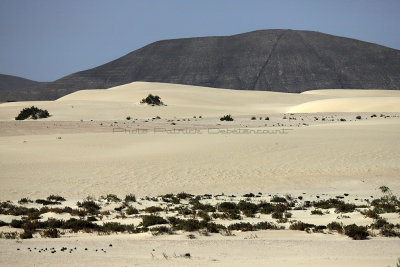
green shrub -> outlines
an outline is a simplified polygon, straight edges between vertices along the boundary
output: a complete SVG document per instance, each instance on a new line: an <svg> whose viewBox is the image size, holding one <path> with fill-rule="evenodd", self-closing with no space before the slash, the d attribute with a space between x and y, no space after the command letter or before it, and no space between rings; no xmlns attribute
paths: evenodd
<svg viewBox="0 0 400 267"><path fill-rule="evenodd" d="M133 224L127 225L121 224L117 222L106 222L108 223L104 223L99 229L99 231L107 233L112 232L134 232L135 230L134 226Z"/></svg>
<svg viewBox="0 0 400 267"><path fill-rule="evenodd" d="M382 236L389 237L400 237L400 232L398 230L394 230L393 228L388 227L384 227L380 229L380 233Z"/></svg>
<svg viewBox="0 0 400 267"><path fill-rule="evenodd" d="M226 115L220 118L220 121L231 121L235 120L231 117L230 113L229 115Z"/></svg>
<svg viewBox="0 0 400 267"><path fill-rule="evenodd" d="M4 226L8 226L9 224L5 222L0 220L0 227Z"/></svg>
<svg viewBox="0 0 400 267"><path fill-rule="evenodd" d="M146 227L159 224L164 224L168 223L165 219L159 216L153 215L145 215L143 216L142 217L142 224L145 228Z"/></svg>
<svg viewBox="0 0 400 267"><path fill-rule="evenodd" d="M362 226L358 226L355 224L351 224L353 225L348 225L344 227L344 234L350 237L354 240L363 240L368 238L369 234L366 227Z"/></svg>
<svg viewBox="0 0 400 267"><path fill-rule="evenodd" d="M16 228L22 228L22 227L24 223L24 221L20 220L13 219L10 224L11 227Z"/></svg>
<svg viewBox="0 0 400 267"><path fill-rule="evenodd" d="M156 95L154 96L151 94L150 93L147 97L142 99L140 103L144 104L155 105L159 106L160 105L164 105L164 103L162 102L160 97Z"/></svg>
<svg viewBox="0 0 400 267"><path fill-rule="evenodd" d="M24 120L30 118L35 119L42 118L46 118L50 116L49 112L47 110L43 110L38 108L34 106L29 107L31 108L24 108L22 109L17 117L15 117L15 120Z"/></svg>
<svg viewBox="0 0 400 267"><path fill-rule="evenodd" d="M211 222L212 223L207 223L206 228L208 232L213 233L218 233L222 230L226 230L226 227L220 224L213 223Z"/></svg>
<svg viewBox="0 0 400 267"><path fill-rule="evenodd" d="M255 229L260 230L266 230L273 229L275 230L279 228L274 224L269 222L260 222L255 225L254 226Z"/></svg>

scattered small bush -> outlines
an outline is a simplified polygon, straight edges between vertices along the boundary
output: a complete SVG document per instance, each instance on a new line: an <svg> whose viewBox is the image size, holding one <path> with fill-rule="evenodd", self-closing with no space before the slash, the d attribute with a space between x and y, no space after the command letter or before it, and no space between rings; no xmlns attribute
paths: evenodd
<svg viewBox="0 0 400 267"><path fill-rule="evenodd" d="M137 209L131 206L129 206L126 211L126 214L129 215L138 214L139 212Z"/></svg>
<svg viewBox="0 0 400 267"><path fill-rule="evenodd" d="M337 222L332 222L327 225L328 230L335 231L337 231L339 233L343 233L343 225Z"/></svg>
<svg viewBox="0 0 400 267"><path fill-rule="evenodd" d="M150 213L154 213L158 212L163 211L163 208L156 206L150 206L152 207L147 207L145 210L145 212Z"/></svg>
<svg viewBox="0 0 400 267"><path fill-rule="evenodd" d="M59 231L55 228L49 228L51 229L44 230L41 234L42 237L49 238L59 238L60 236L60 235Z"/></svg>
<svg viewBox="0 0 400 267"><path fill-rule="evenodd" d="M33 238L33 232L31 231L24 230L24 232L20 234L20 238L23 239L28 239Z"/></svg>
<svg viewBox="0 0 400 267"><path fill-rule="evenodd" d="M321 210L315 209L317 210L312 210L311 213L311 215L323 215L323 212Z"/></svg>
<svg viewBox="0 0 400 267"><path fill-rule="evenodd" d="M81 208L83 208L88 212L92 214L97 214L101 207L93 201L91 200L86 200L81 203L82 202L77 202L77 206Z"/></svg>
<svg viewBox="0 0 400 267"><path fill-rule="evenodd" d="M47 200L49 201L62 202L67 200L63 197L58 195L51 195L47 197Z"/></svg>

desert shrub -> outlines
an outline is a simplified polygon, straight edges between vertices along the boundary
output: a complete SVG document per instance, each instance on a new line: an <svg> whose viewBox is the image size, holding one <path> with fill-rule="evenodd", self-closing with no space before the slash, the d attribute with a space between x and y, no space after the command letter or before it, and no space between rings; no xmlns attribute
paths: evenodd
<svg viewBox="0 0 400 267"><path fill-rule="evenodd" d="M193 195L183 192L180 193L175 196L180 199L185 199L193 197Z"/></svg>
<svg viewBox="0 0 400 267"><path fill-rule="evenodd" d="M67 200L63 197L58 195L53 195L53 194L47 197L48 202L49 201L53 201L58 202L56 201L61 202L65 201Z"/></svg>
<svg viewBox="0 0 400 267"><path fill-rule="evenodd" d="M207 223L206 228L208 232L213 233L218 233L222 230L226 230L226 227L223 225L214 223L210 222L212 223Z"/></svg>
<svg viewBox="0 0 400 267"><path fill-rule="evenodd" d="M62 227L64 229L70 229L74 232L78 232L78 231L82 230L86 231L99 229L99 227L98 225L86 220L71 218L64 223Z"/></svg>
<svg viewBox="0 0 400 267"><path fill-rule="evenodd" d="M299 221L292 223L289 228L290 230L294 230L305 231L308 229L314 228L317 226L313 224L310 224Z"/></svg>
<svg viewBox="0 0 400 267"><path fill-rule="evenodd" d="M321 210L315 209L317 210L312 210L311 213L311 215L323 215L323 212Z"/></svg>
<svg viewBox="0 0 400 267"><path fill-rule="evenodd" d="M341 117L340 121L346 121L346 119L342 118Z"/></svg>
<svg viewBox="0 0 400 267"><path fill-rule="evenodd" d="M118 195L113 194L109 194L104 198L109 202L119 202L122 200L116 196Z"/></svg>
<svg viewBox="0 0 400 267"><path fill-rule="evenodd" d="M23 204L32 203L33 201L28 198L21 198L18 202L19 204Z"/></svg>
<svg viewBox="0 0 400 267"><path fill-rule="evenodd" d="M102 232L108 233L113 232L134 232L135 230L135 228L133 224L126 225L118 223L119 222L108 222L99 227L99 231Z"/></svg>
<svg viewBox="0 0 400 267"><path fill-rule="evenodd" d="M93 201L91 200L86 200L82 202L77 202L77 206L81 208L83 208L88 212L92 214L97 214L101 207Z"/></svg>
<svg viewBox="0 0 400 267"><path fill-rule="evenodd" d="M335 231L337 231L339 233L343 233L343 228L342 224L341 224L337 222L332 222L327 225L328 230Z"/></svg>
<svg viewBox="0 0 400 267"><path fill-rule="evenodd" d="M144 104L155 105L159 106L160 105L164 105L164 103L162 102L160 97L156 95L155 96L151 94L150 93L147 97L142 99L140 103Z"/></svg>
<svg viewBox="0 0 400 267"><path fill-rule="evenodd" d="M24 230L24 232L20 234L20 238L23 239L28 239L33 238L33 232L31 231Z"/></svg>
<svg viewBox="0 0 400 267"><path fill-rule="evenodd" d="M170 235L174 233L173 232L170 227L164 226L157 226L159 227L154 227L150 229L150 230L153 235L157 235L168 234Z"/></svg>
<svg viewBox="0 0 400 267"><path fill-rule="evenodd" d="M42 199L38 199L34 201L36 202L34 203L45 205L57 205L61 204L60 202L47 200Z"/></svg>
<svg viewBox="0 0 400 267"><path fill-rule="evenodd" d="M375 210L369 209L363 212L361 212L364 216L370 218L374 219L378 219L380 217L378 213Z"/></svg>
<svg viewBox="0 0 400 267"><path fill-rule="evenodd" d="M312 204L315 208L326 209L334 208L336 209L335 212L338 213L343 213L352 212L355 210L356 206L356 205L343 202L343 201L336 199L329 199L327 200L322 200L315 202L312 203Z"/></svg>
<svg viewBox="0 0 400 267"><path fill-rule="evenodd" d="M242 211L245 216L249 217L253 217L254 215L258 210L258 206L256 204L249 202L243 201L243 200L239 202L237 206L238 207L240 211Z"/></svg>
<svg viewBox="0 0 400 267"><path fill-rule="evenodd" d="M46 118L50 116L49 112L47 110L43 110L38 108L34 106L29 107L31 108L24 108L22 109L17 117L15 117L15 120L24 120L30 118L35 119L42 118Z"/></svg>
<svg viewBox="0 0 400 267"><path fill-rule="evenodd" d="M47 221L39 222L39 228L43 229L52 228L62 228L64 225L64 221L55 219L53 218L49 218Z"/></svg>
<svg viewBox="0 0 400 267"><path fill-rule="evenodd" d="M150 213L154 213L158 212L163 211L163 208L156 206L151 206L146 208L145 207L145 212Z"/></svg>
<svg viewBox="0 0 400 267"><path fill-rule="evenodd" d="M356 119L360 120L361 118L361 116L359 115L355 117L357 118Z"/></svg>
<svg viewBox="0 0 400 267"><path fill-rule="evenodd" d="M232 212L237 213L238 211L238 207L236 203L232 202L223 202L218 205L218 211L223 212Z"/></svg>
<svg viewBox="0 0 400 267"><path fill-rule="evenodd" d="M226 115L220 118L220 121L231 121L235 120L231 117L230 113L229 115Z"/></svg>
<svg viewBox="0 0 400 267"><path fill-rule="evenodd" d="M283 219L283 213L281 212L273 212L271 215L273 219Z"/></svg>
<svg viewBox="0 0 400 267"><path fill-rule="evenodd" d="M240 222L242 223L238 223L232 224L228 226L228 230L232 231L232 230L249 231L253 231L253 229L254 229L252 224L248 223Z"/></svg>
<svg viewBox="0 0 400 267"><path fill-rule="evenodd" d="M358 226L355 224L351 224L353 225L348 225L344 227L344 234L350 237L354 240L363 240L368 238L369 234L366 227L362 226Z"/></svg>
<svg viewBox="0 0 400 267"><path fill-rule="evenodd" d="M191 199L189 203L191 204L193 209L197 210L201 210L205 212L215 212L216 210L217 209L213 206L209 204L203 204L199 202L199 201L195 199Z"/></svg>
<svg viewBox="0 0 400 267"><path fill-rule="evenodd" d="M270 201L273 202L281 202L286 203L287 201L284 197L274 196L273 196Z"/></svg>
<svg viewBox="0 0 400 267"><path fill-rule="evenodd" d="M379 229L385 226L389 225L389 224L386 219L382 218L379 218L375 220L373 224L371 224L371 227L374 229Z"/></svg>
<svg viewBox="0 0 400 267"><path fill-rule="evenodd" d="M389 227L384 227L380 229L380 233L382 236L389 237L399 237L400 239L400 233L399 231Z"/></svg>
<svg viewBox="0 0 400 267"><path fill-rule="evenodd" d="M242 196L244 197L255 197L255 194L251 193L247 193Z"/></svg>
<svg viewBox="0 0 400 267"><path fill-rule="evenodd" d="M22 228L22 227L24 223L24 221L20 220L13 219L10 224L11 227L16 228Z"/></svg>
<svg viewBox="0 0 400 267"><path fill-rule="evenodd" d="M252 119L250 120L256 120L256 117L254 116L250 118Z"/></svg>
<svg viewBox="0 0 400 267"><path fill-rule="evenodd" d="M197 212L197 216L203 219L204 221L208 222L212 219L211 218L208 213L201 210Z"/></svg>
<svg viewBox="0 0 400 267"><path fill-rule="evenodd" d="M137 209L131 206L129 206L126 211L126 214L129 215L138 214L139 212Z"/></svg>
<svg viewBox="0 0 400 267"><path fill-rule="evenodd" d="M128 116L127 115L126 120L131 120L131 118L132 117Z"/></svg>
<svg viewBox="0 0 400 267"><path fill-rule="evenodd" d="M9 224L5 222L0 220L0 227L4 226L8 226Z"/></svg>
<svg viewBox="0 0 400 267"><path fill-rule="evenodd" d="M260 230L266 230L273 229L275 230L279 228L274 224L269 222L260 222L255 225L254 226L255 229Z"/></svg>
<svg viewBox="0 0 400 267"><path fill-rule="evenodd" d="M59 229L53 228L49 228L51 229L44 230L41 234L42 237L49 238L59 238L60 234L58 230Z"/></svg>
<svg viewBox="0 0 400 267"><path fill-rule="evenodd" d="M133 194L128 194L127 196L126 194L124 201L127 202L136 202L136 196Z"/></svg>
<svg viewBox="0 0 400 267"><path fill-rule="evenodd" d="M159 216L153 215L145 215L143 216L142 217L142 224L145 228L146 227L159 224L164 224L168 223L165 219Z"/></svg>
<svg viewBox="0 0 400 267"><path fill-rule="evenodd" d="M173 224L174 229L178 230L182 230L190 232L196 231L200 229L201 228L201 224L198 220L194 219L185 220L181 219L175 219L177 220L170 224Z"/></svg>

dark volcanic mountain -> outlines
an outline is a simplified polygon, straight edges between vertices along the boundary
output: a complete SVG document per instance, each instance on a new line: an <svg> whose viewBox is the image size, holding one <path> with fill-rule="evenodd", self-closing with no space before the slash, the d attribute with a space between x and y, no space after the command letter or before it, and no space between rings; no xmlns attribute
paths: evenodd
<svg viewBox="0 0 400 267"><path fill-rule="evenodd" d="M301 92L306 90L331 88L384 89L400 89L400 51L371 43L309 31L281 30L262 30L232 36L192 38L159 41L132 52L118 59L95 68L75 73L50 83L41 84L24 92L20 99L53 99L80 89L107 88L136 81L163 82L245 90L264 90L284 92Z"/></svg>
<svg viewBox="0 0 400 267"><path fill-rule="evenodd" d="M34 87L39 85L41 83L34 81L30 80L19 77L8 75L0 74L0 94L6 92L16 92L18 95L18 91L22 90L26 90L26 88Z"/></svg>

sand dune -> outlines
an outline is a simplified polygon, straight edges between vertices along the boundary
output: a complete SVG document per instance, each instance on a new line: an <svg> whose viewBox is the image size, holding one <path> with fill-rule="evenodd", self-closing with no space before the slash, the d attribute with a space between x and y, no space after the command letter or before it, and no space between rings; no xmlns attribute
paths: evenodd
<svg viewBox="0 0 400 267"><path fill-rule="evenodd" d="M354 89L323 89L321 90L311 90L303 92L300 94L313 95L333 96L336 97L400 97L400 90L376 90Z"/></svg>
<svg viewBox="0 0 400 267"><path fill-rule="evenodd" d="M291 107L287 112L296 113L305 113L328 112L400 112L400 97L354 97L350 98L346 98L326 99L322 100L312 101Z"/></svg>

